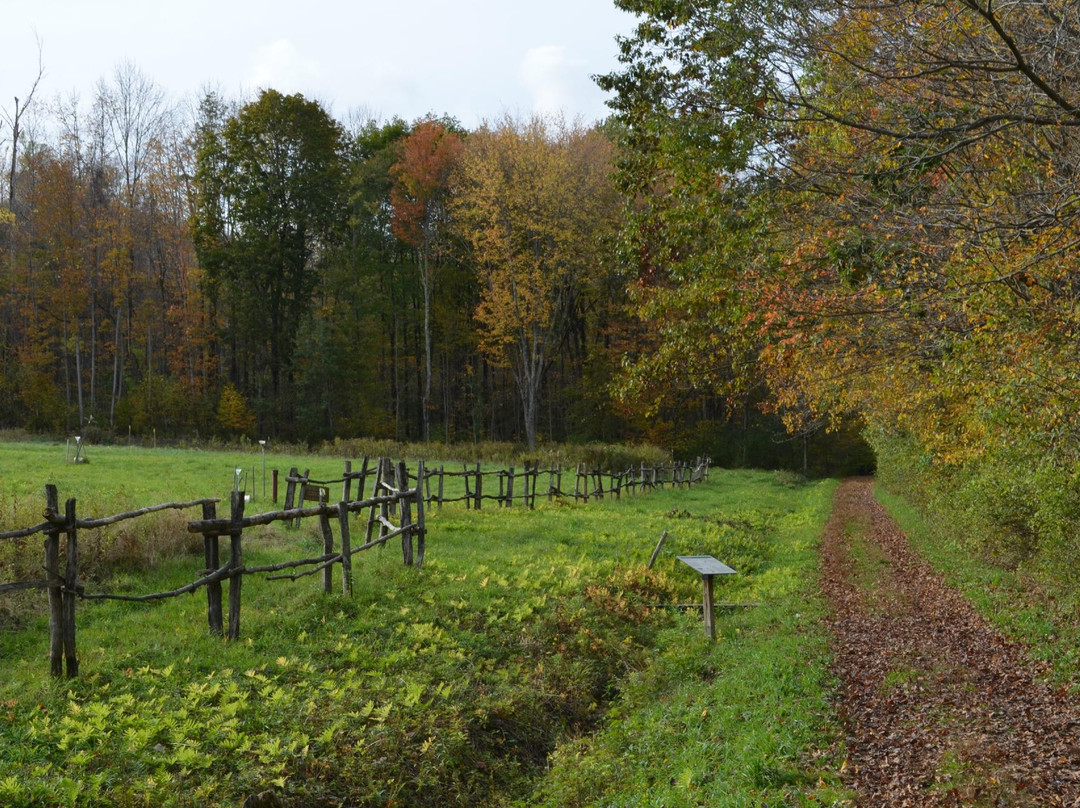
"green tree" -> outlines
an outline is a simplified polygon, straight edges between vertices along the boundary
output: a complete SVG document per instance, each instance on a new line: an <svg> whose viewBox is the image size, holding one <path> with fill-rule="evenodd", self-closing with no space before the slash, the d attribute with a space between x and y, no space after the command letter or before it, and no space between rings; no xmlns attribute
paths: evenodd
<svg viewBox="0 0 1080 808"><path fill-rule="evenodd" d="M308 313L319 276L319 263L332 246L342 224L344 180L343 135L340 127L319 104L298 94L289 96L268 89L218 127L211 119L201 134L197 160L196 182L198 187L194 232L200 262L206 271L230 349L232 377L271 402L278 428L285 428L292 406L293 356L299 324Z"/></svg>

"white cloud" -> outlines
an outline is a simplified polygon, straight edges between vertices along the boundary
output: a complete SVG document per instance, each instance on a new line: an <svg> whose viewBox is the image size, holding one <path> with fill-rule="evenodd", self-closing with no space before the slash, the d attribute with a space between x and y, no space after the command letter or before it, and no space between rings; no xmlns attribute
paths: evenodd
<svg viewBox="0 0 1080 808"><path fill-rule="evenodd" d="M567 57L566 48L562 46L547 45L531 48L526 54L521 63L520 72L521 81L530 94L534 111L544 113L556 113L570 107L572 92L567 80L582 63Z"/></svg>
<svg viewBox="0 0 1080 808"><path fill-rule="evenodd" d="M254 61L248 72L246 84L254 88L272 88L285 93L303 92L320 80L321 74L318 63L304 58L299 49L289 39L279 39L268 44L260 46L255 53Z"/></svg>

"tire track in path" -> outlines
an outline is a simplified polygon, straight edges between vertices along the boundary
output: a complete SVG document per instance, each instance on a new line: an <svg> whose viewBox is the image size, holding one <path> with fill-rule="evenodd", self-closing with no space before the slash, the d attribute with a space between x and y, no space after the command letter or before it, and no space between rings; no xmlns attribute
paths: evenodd
<svg viewBox="0 0 1080 808"><path fill-rule="evenodd" d="M893 806L1080 806L1080 711L1076 700L1042 682L1045 666L1031 661L1021 646L1004 638L912 550L907 539L874 498L871 479L854 479L841 484L822 542L823 588L833 607L834 672L840 682L836 708L846 732L845 782L858 796L858 804L870 808Z"/></svg>

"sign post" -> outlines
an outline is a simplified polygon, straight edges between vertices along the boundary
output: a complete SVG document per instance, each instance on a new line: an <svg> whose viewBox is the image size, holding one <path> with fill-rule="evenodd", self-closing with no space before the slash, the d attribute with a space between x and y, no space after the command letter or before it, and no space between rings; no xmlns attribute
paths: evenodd
<svg viewBox="0 0 1080 808"><path fill-rule="evenodd" d="M736 571L711 556L677 556L678 560L688 565L702 576L703 586L703 609L705 634L711 639L715 639L714 607L713 600L713 578L718 575L736 574Z"/></svg>

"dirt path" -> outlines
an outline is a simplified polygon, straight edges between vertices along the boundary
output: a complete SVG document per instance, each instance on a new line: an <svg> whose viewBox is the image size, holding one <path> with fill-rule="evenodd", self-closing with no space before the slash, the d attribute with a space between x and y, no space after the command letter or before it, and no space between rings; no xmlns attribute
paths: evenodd
<svg viewBox="0 0 1080 808"><path fill-rule="evenodd" d="M1080 713L1074 700L1040 682L1041 667L1027 659L1022 649L989 626L970 605L914 554L902 533L873 498L870 480L852 480L841 485L823 543L823 586L834 607L835 672L840 681L838 709L847 734L846 780L862 806L1080 806Z"/></svg>

